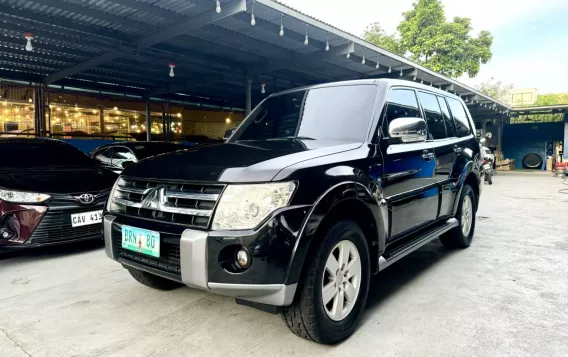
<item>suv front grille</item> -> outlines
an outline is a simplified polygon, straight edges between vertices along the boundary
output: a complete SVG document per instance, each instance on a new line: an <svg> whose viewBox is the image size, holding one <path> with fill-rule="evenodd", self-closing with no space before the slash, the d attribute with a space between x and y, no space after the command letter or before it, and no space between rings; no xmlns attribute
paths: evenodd
<svg viewBox="0 0 568 357"><path fill-rule="evenodd" d="M170 222L203 229L208 227L216 204L225 186L221 185L200 184L194 183L164 183L138 179L120 178L112 198L112 202L122 207L126 215Z"/></svg>

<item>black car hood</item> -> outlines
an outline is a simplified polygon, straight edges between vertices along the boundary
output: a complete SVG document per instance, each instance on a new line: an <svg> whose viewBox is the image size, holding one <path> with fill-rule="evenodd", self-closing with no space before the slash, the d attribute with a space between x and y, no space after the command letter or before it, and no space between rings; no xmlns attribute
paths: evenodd
<svg viewBox="0 0 568 357"><path fill-rule="evenodd" d="M64 194L95 192L111 188L117 178L116 175L101 168L95 167L52 167L48 168L23 169L17 168L4 168L0 169L0 187L9 189L33 192L45 193Z"/></svg>
<svg viewBox="0 0 568 357"><path fill-rule="evenodd" d="M363 144L341 141L311 140L275 140L273 141L248 141L244 142L201 145L190 149L162 155L140 161L127 167L122 174L126 176L172 180L211 181L230 182L252 182L271 181L280 170L299 162L358 148Z"/></svg>

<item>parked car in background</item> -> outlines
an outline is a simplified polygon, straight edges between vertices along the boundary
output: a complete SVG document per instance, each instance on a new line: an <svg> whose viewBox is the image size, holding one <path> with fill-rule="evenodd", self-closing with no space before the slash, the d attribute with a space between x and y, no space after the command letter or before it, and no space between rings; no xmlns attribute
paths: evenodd
<svg viewBox="0 0 568 357"><path fill-rule="evenodd" d="M189 148L188 146L170 142L144 142L135 141L131 142L122 142L105 145L96 149L89 154L90 157L100 162L103 167L115 173L120 174L127 165L138 162L140 160L153 156Z"/></svg>
<svg viewBox="0 0 568 357"><path fill-rule="evenodd" d="M10 250L50 245L102 238L102 209L111 188L117 178L115 174L103 169L99 164L74 147L59 140L34 138L0 138L0 253Z"/></svg>
<svg viewBox="0 0 568 357"><path fill-rule="evenodd" d="M275 312L280 311L289 329L300 337L321 343L332 344L344 340L354 332L366 305L371 277L437 237L447 248L467 248L473 240L475 216L481 192L480 177L480 145L474 135L475 125L463 100L447 92L410 81L379 79L322 84L274 94L263 100L224 143L200 146L181 152L154 157L126 168L114 187L106 207L103 221L106 255L122 264L138 282L157 289L171 289L182 284L233 297L240 303Z"/></svg>

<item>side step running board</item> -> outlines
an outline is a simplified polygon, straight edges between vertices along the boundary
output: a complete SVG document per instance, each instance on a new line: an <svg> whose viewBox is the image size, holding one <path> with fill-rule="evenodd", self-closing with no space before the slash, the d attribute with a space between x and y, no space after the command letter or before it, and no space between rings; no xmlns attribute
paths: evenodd
<svg viewBox="0 0 568 357"><path fill-rule="evenodd" d="M444 233L458 226L459 224L456 218L450 218L445 224L434 229L400 247L393 251L386 254L387 255L379 257L379 271L381 271L402 258L418 249L424 245L437 238Z"/></svg>

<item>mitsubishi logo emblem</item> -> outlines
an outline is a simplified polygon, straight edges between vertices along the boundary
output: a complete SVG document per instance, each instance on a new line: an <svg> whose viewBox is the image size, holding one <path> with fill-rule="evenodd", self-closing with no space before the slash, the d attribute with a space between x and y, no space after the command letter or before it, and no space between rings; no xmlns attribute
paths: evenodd
<svg viewBox="0 0 568 357"><path fill-rule="evenodd" d="M95 199L95 196L91 194L85 193L87 194L81 194L80 196L76 196L76 197L80 202L84 204L88 204L92 203Z"/></svg>

